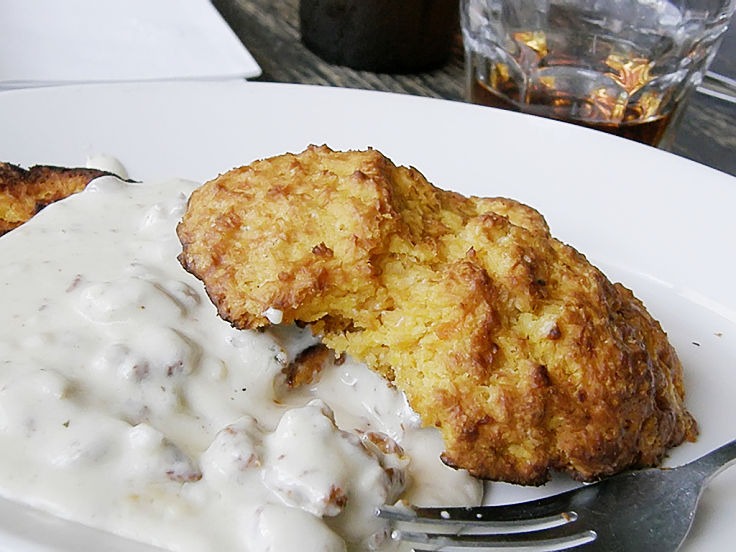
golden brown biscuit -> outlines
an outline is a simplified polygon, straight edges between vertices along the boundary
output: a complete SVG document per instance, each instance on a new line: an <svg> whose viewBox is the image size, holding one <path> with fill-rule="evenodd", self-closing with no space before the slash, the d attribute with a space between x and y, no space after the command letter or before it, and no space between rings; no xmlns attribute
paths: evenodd
<svg viewBox="0 0 736 552"><path fill-rule="evenodd" d="M91 180L110 173L101 170L82 168L65 168L50 166L34 166L27 170L15 165L0 162L0 236L22 224L46 206L52 203L84 189Z"/></svg>
<svg viewBox="0 0 736 552"><path fill-rule="evenodd" d="M425 424L439 427L446 442L444 461L480 477L526 484L542 484L551 469L566 472L579 480L591 480L631 467L659 464L667 449L697 434L694 420L684 407L681 365L663 330L627 288L610 282L577 251L551 237L540 213L509 199L468 198L433 187L414 168L396 167L377 151L339 152L312 146L299 155L287 154L236 169L205 184L193 194L178 233L184 248L179 260L202 281L221 316L240 329L269 325L267 314L282 311L284 323L305 322L337 353L347 352L377 370L403 390Z"/></svg>

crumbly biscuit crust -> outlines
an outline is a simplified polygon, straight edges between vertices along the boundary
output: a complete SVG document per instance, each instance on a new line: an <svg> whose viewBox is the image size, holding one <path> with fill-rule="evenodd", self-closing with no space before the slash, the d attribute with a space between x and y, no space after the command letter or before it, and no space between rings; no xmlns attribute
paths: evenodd
<svg viewBox="0 0 736 552"><path fill-rule="evenodd" d="M0 162L0 236L26 222L44 207L52 203L84 189L91 180L109 173L100 170L83 168L66 168L51 166L34 166L27 170L13 164Z"/></svg>
<svg viewBox="0 0 736 552"><path fill-rule="evenodd" d="M696 424L685 408L681 365L663 330L628 289L607 279L576 250L551 237L543 217L534 209L509 199L465 197L433 187L415 168L397 167L378 151L340 152L313 145L299 155L287 154L229 171L195 191L177 231L183 246L181 264L202 280L220 315L238 328L256 328L270 324L264 314L270 307L283 311L283 323L306 322L337 353L346 352L367 363L403 390L425 424L439 427L445 440L444 462L485 478L525 484L542 484L554 469L588 481L631 467L658 465L668 448L696 435Z"/></svg>

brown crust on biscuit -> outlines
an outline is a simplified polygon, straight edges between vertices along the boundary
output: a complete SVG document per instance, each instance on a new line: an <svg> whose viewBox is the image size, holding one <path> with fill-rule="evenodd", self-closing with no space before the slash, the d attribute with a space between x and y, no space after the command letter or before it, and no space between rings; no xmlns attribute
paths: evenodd
<svg viewBox="0 0 736 552"><path fill-rule="evenodd" d="M84 189L91 180L110 173L101 170L82 168L66 168L51 166L34 166L27 170L13 164L0 162L0 236L26 222L46 206Z"/></svg>
<svg viewBox="0 0 736 552"><path fill-rule="evenodd" d="M183 246L182 265L202 280L221 316L240 328L255 328L270 324L263 314L270 306L282 310L284 323L304 320L335 352L352 354L395 383L427 425L438 426L446 442L443 461L480 477L526 484L542 484L553 469L590 481L627 468L659 464L668 448L696 435L696 424L685 408L681 365L663 330L627 288L611 282L574 249L551 237L543 217L530 207L505 198L469 198L435 188L414 168L397 167L377 151L339 152L312 146L299 155L287 154L236 169L204 185L192 195L186 215L177 230Z"/></svg>

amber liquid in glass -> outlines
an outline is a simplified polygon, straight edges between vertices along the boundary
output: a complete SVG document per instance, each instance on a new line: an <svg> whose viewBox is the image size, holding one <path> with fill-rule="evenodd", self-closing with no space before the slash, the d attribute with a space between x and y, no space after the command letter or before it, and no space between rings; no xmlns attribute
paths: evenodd
<svg viewBox="0 0 736 552"><path fill-rule="evenodd" d="M580 119L570 116L571 111L576 107L576 111L580 111L579 106L580 102L589 103L584 99L574 98L562 93L547 89L534 94L530 98L529 103L521 104L507 99L503 92L494 90L491 86L479 79L475 79L470 88L470 100L474 103L515 111L528 113L565 121L613 134L654 146L660 144L672 119L673 111L645 120L640 119L641 114L636 107L630 108L621 121L613 122L607 120L602 116L592 117L588 119Z"/></svg>
<svg viewBox="0 0 736 552"><path fill-rule="evenodd" d="M508 36L495 47L466 48L470 72L468 85L469 99L473 102L560 120L599 130L659 147L671 137L678 106L684 96L681 91L686 81L676 77L680 66L673 63L676 57L663 58L663 52L674 52L678 48L677 37L655 23L643 28L623 29L620 34L615 34L576 3L562 5L550 4L545 21L537 28L507 28ZM485 44L486 37L477 37L467 43L471 45ZM650 10L642 2L642 14L650 14Z"/></svg>

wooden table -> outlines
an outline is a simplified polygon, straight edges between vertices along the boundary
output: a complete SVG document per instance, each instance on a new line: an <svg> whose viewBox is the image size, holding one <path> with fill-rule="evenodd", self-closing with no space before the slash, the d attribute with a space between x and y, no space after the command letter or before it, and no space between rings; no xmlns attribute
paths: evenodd
<svg viewBox="0 0 736 552"><path fill-rule="evenodd" d="M328 64L310 51L300 41L298 9L299 0L212 0L214 4L264 70L260 81L312 84L377 90L464 101L464 75L462 46L459 39L451 58L445 66L435 71L408 75L377 74ZM691 97L670 150L675 153L726 172L736 176L736 105L697 93ZM712 69L736 79L736 22L728 31Z"/></svg>

